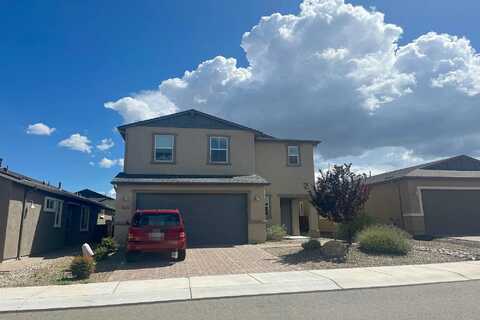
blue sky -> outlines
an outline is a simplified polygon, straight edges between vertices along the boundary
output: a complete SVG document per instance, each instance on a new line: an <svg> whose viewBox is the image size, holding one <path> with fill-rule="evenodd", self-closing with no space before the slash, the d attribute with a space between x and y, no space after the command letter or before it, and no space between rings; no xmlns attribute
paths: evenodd
<svg viewBox="0 0 480 320"><path fill-rule="evenodd" d="M218 55L237 58L237 67L249 66L244 50L240 46L242 35L258 23L261 16L268 16L275 12L298 15L300 1L260 1L256 0L226 1L118 1L35 1L27 3L20 1L4 1L0 3L0 103L2 136L0 146L0 156L11 169L55 184L61 181L68 190L77 190L86 187L105 193L111 189L110 180L121 168L117 165L102 169L97 163L103 158L118 159L124 156L121 137L112 129L125 121L120 114L104 107L104 103L147 90L155 90L163 80L182 76L185 70L195 70L199 64ZM404 31L399 43L403 45L430 31L467 37L473 48L480 48L480 35L477 30L480 1L358 1L350 2L385 13L385 21L400 26ZM76 132L89 138L92 146L90 153L71 150L57 144ZM55 127L55 131L50 136L26 134L27 126L39 122ZM103 152L95 147L104 138L112 139L115 146ZM434 153L422 153L420 159L435 157ZM342 159L349 154L344 152L330 159Z"/></svg>

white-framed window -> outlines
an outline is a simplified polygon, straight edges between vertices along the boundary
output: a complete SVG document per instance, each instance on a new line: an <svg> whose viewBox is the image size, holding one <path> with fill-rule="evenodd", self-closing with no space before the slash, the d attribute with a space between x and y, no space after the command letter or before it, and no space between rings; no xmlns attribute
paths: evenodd
<svg viewBox="0 0 480 320"><path fill-rule="evenodd" d="M164 134L155 134L154 137L154 162L163 162L170 163L174 162L175 137L174 135Z"/></svg>
<svg viewBox="0 0 480 320"><path fill-rule="evenodd" d="M266 194L265 197L265 215L266 219L270 219L271 217L271 195Z"/></svg>
<svg viewBox="0 0 480 320"><path fill-rule="evenodd" d="M85 206L82 206L81 208L80 221L80 231L87 231L89 230L90 212L90 208Z"/></svg>
<svg viewBox="0 0 480 320"><path fill-rule="evenodd" d="M63 205L63 201L59 200L56 200L56 207L54 217L54 223L53 227L56 228L61 228L62 224Z"/></svg>
<svg viewBox="0 0 480 320"><path fill-rule="evenodd" d="M54 198L49 197L45 197L44 200L44 209L42 209L46 212L55 212L57 208L59 200Z"/></svg>
<svg viewBox="0 0 480 320"><path fill-rule="evenodd" d="M300 165L300 157L299 146L297 145L289 145L287 148L287 157L288 165L292 166L296 166Z"/></svg>
<svg viewBox="0 0 480 320"><path fill-rule="evenodd" d="M209 136L209 163L229 163L229 138L222 136Z"/></svg>

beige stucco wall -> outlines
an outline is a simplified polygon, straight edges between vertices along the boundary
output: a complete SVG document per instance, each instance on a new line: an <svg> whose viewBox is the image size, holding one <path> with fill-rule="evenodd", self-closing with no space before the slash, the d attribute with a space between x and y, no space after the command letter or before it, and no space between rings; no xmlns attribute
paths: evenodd
<svg viewBox="0 0 480 320"><path fill-rule="evenodd" d="M10 189L8 205L8 214L6 228L4 248L4 259L10 259L15 258L17 254L17 250L19 234L20 218L21 218L23 197L23 189L18 187L18 185L12 183Z"/></svg>
<svg viewBox="0 0 480 320"><path fill-rule="evenodd" d="M43 192L35 191L30 190L27 194L26 201L26 209L25 213L20 254L21 256L25 256L36 253L48 251L48 248L57 248L63 246L63 242L65 231L61 228L57 229L52 227L53 223L51 220L45 225L47 221L46 217L49 216L53 217L53 213L46 213L42 211L45 195ZM8 204L8 215L7 219L3 255L4 259L14 259L17 255L18 242L20 231L20 227L23 205L23 200L25 188L22 184L11 183ZM44 219L42 220L42 214Z"/></svg>
<svg viewBox="0 0 480 320"><path fill-rule="evenodd" d="M407 189L407 185L405 181L397 181L399 180L380 184L369 185L369 198L365 206L365 213L375 218L376 221L380 223L390 224L394 224L401 227L403 226L402 214L402 210L406 205L405 201L402 198L402 193L405 193Z"/></svg>
<svg viewBox="0 0 480 320"><path fill-rule="evenodd" d="M0 263L4 258L4 251L5 243L7 228L8 217L9 203L11 188L12 183L5 179L0 179Z"/></svg>
<svg viewBox="0 0 480 320"><path fill-rule="evenodd" d="M247 194L248 220L248 242L253 243L264 242L266 239L266 227L264 203L264 186L248 186L208 185L204 186L200 185L132 185L121 184L117 186L115 226L115 237L119 244L123 246L126 242L128 230L128 226L126 223L130 221L136 209L136 194L144 192L173 193L242 193Z"/></svg>
<svg viewBox="0 0 480 320"><path fill-rule="evenodd" d="M132 174L166 174L229 175L249 175L255 173L255 159L254 134L248 131L234 130L202 129L180 128L168 128L146 127L139 126L126 129L125 155L124 172ZM175 164L159 163L153 162L153 134L175 134ZM208 137L212 135L226 136L230 137L230 164L226 165L213 165L208 163Z"/></svg>
<svg viewBox="0 0 480 320"><path fill-rule="evenodd" d="M287 146L292 144L286 142L256 141L255 150L256 173L261 176L267 179L271 184L266 187L266 193L271 195L271 224L281 224L280 198L284 197L293 199L292 204L292 234L297 235L300 233L299 228L299 201L303 202L305 212L308 212L309 218L309 224L312 234L318 233L318 216L315 216L316 210L310 205L305 188L305 183L312 184L314 181L314 145L310 143L293 144L300 145L300 152L301 166L287 166Z"/></svg>

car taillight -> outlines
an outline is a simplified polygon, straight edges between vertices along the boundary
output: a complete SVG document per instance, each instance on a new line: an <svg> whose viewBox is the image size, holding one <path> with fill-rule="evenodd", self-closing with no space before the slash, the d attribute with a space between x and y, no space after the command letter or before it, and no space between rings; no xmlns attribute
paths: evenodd
<svg viewBox="0 0 480 320"><path fill-rule="evenodd" d="M182 230L180 230L179 235L179 239L185 239L185 232Z"/></svg>
<svg viewBox="0 0 480 320"><path fill-rule="evenodd" d="M133 233L129 232L128 235L128 241L133 241L134 240L134 236Z"/></svg>

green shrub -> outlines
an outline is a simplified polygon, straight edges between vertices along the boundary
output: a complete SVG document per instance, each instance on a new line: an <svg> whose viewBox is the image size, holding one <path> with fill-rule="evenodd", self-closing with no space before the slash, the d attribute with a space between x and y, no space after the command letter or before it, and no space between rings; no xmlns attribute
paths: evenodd
<svg viewBox="0 0 480 320"><path fill-rule="evenodd" d="M360 232L357 237L361 250L369 253L392 254L406 255L411 249L411 244L409 241L410 235L404 231L393 226L381 225L375 225L367 228Z"/></svg>
<svg viewBox="0 0 480 320"><path fill-rule="evenodd" d="M314 239L309 239L311 240L302 243L301 245L304 250L314 250L319 249L321 248L321 244L318 240Z"/></svg>
<svg viewBox="0 0 480 320"><path fill-rule="evenodd" d="M286 237L287 233L285 227L280 225L271 225L267 227L267 240L278 241L282 240L285 235Z"/></svg>
<svg viewBox="0 0 480 320"><path fill-rule="evenodd" d="M70 269L73 276L78 279L85 279L89 277L91 273L93 273L95 269L95 263L92 257L77 256L73 258L73 259L70 266Z"/></svg>
<svg viewBox="0 0 480 320"><path fill-rule="evenodd" d="M117 250L118 246L115 240L111 237L106 237L102 239L100 245L99 243L99 247L103 247L107 249L109 253L110 252L113 252Z"/></svg>
<svg viewBox="0 0 480 320"><path fill-rule="evenodd" d="M109 251L106 247L100 246L99 246L95 249L94 253L94 257L96 261L100 261L105 259L106 258L107 258Z"/></svg>
<svg viewBox="0 0 480 320"><path fill-rule="evenodd" d="M366 214L362 214L357 216L354 220L348 223L343 223L337 224L336 231L336 238L343 240L348 240L349 233L354 239L358 233L367 227L372 225L376 222L374 218Z"/></svg>

